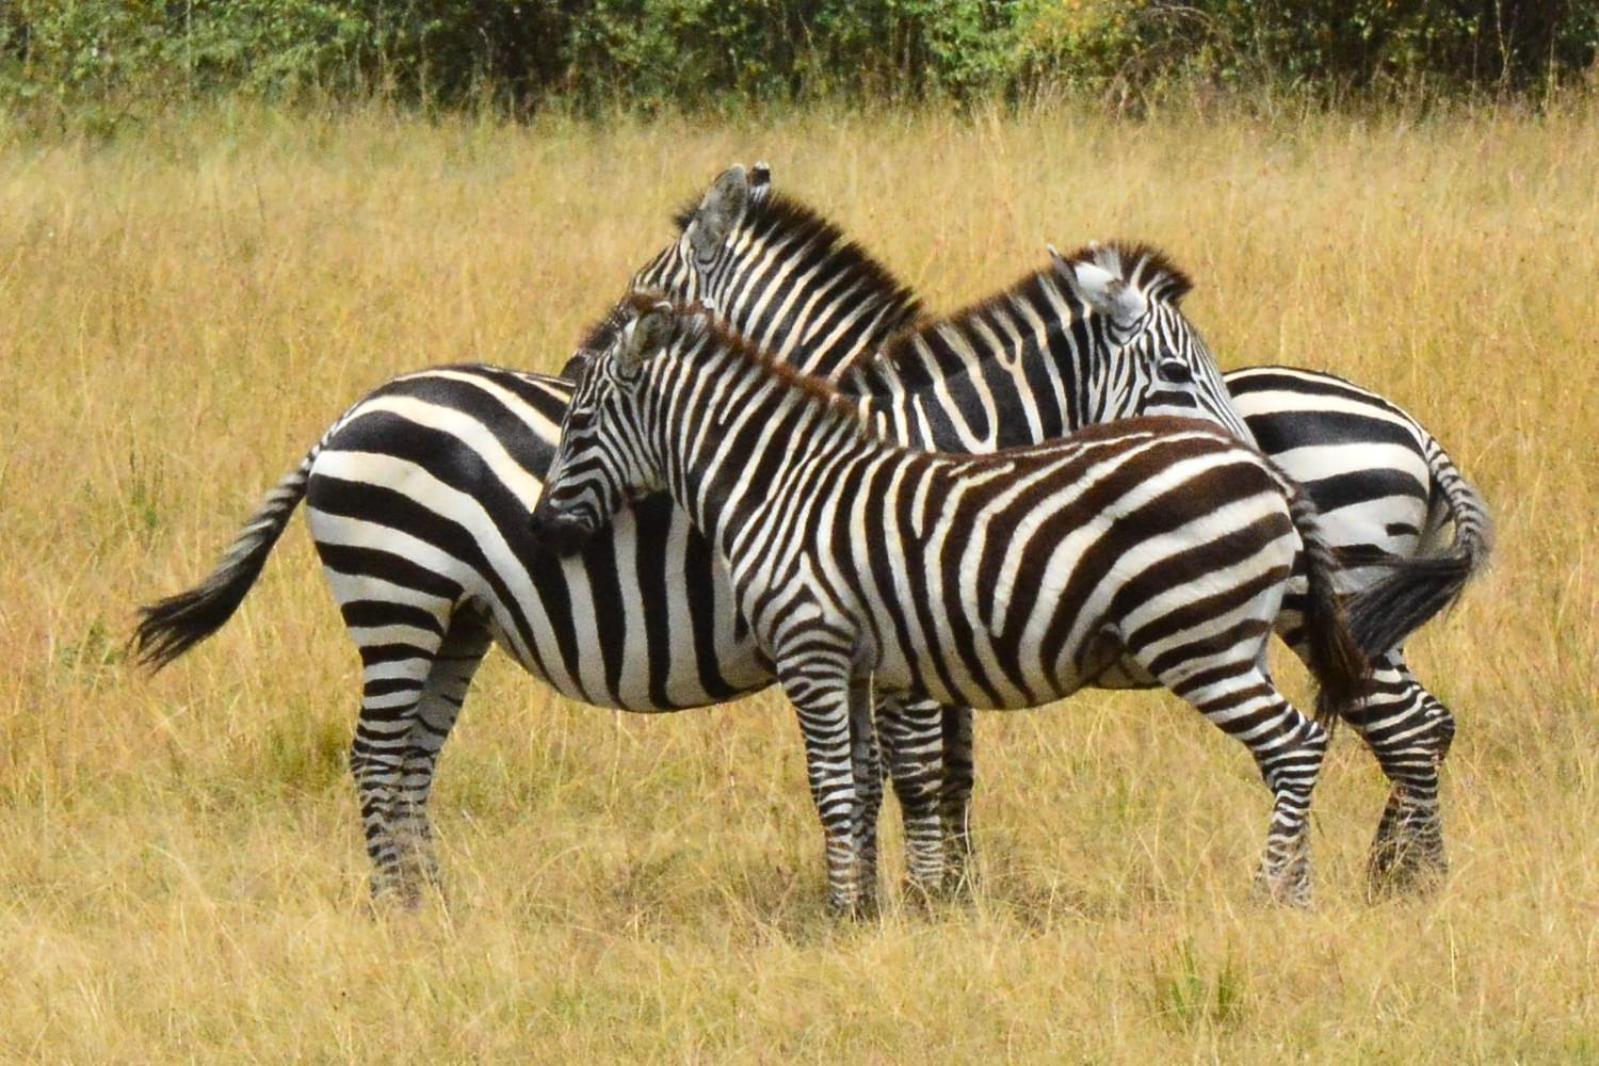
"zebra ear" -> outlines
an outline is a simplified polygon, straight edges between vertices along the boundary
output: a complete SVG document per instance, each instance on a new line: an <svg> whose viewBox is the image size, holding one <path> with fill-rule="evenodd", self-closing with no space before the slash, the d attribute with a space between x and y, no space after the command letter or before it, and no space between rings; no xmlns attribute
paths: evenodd
<svg viewBox="0 0 1599 1066"><path fill-rule="evenodd" d="M743 165L735 164L718 177L694 214L689 233L690 242L696 259L703 263L711 260L740 220L750 195L750 179Z"/></svg>
<svg viewBox="0 0 1599 1066"><path fill-rule="evenodd" d="M1148 302L1144 294L1121 277L1092 262L1067 260L1051 245L1049 250L1057 272L1064 278L1078 296L1095 311L1108 317L1120 327L1129 328L1136 325L1148 312Z"/></svg>
<svg viewBox="0 0 1599 1066"><path fill-rule="evenodd" d="M639 369L646 360L657 354L671 340L675 323L675 313L672 303L662 300L644 311L635 321L626 342L619 349L617 359L619 368L625 373L631 373Z"/></svg>

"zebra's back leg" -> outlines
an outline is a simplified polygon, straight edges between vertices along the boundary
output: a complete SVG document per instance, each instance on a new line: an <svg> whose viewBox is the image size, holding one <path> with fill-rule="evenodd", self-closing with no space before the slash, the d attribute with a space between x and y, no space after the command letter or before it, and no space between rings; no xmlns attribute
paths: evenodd
<svg viewBox="0 0 1599 1066"><path fill-rule="evenodd" d="M1368 888L1373 896L1422 888L1436 883L1448 870L1440 814L1440 770L1455 733L1455 717L1411 672L1400 648L1373 658L1367 693L1358 705L1335 707L1339 718L1348 724L1370 749L1390 784L1390 792L1367 859ZM1303 595L1290 595L1278 620L1278 630L1297 655L1306 659L1302 614Z"/></svg>
<svg viewBox="0 0 1599 1066"><path fill-rule="evenodd" d="M945 891L945 831L941 808L942 788L945 780L943 723L945 709L931 701L906 701L886 696L877 702L877 720L884 756L903 817L907 863L907 888L914 894L928 899Z"/></svg>
<svg viewBox="0 0 1599 1066"><path fill-rule="evenodd" d="M1375 661L1369 696L1362 704L1341 714L1372 749L1392 787L1367 859L1368 888L1372 896L1433 887L1448 871L1440 809L1440 769L1456 732L1454 715L1412 673L1399 648Z"/></svg>
<svg viewBox="0 0 1599 1066"><path fill-rule="evenodd" d="M1270 901L1308 907L1311 900L1311 875L1307 826L1311 796L1322 765L1328 741L1326 730L1287 702L1253 655L1241 662L1190 662L1161 671L1156 663L1146 665L1169 688L1199 710L1210 721L1248 747L1275 799L1266 844L1256 882L1258 890Z"/></svg>
<svg viewBox="0 0 1599 1066"><path fill-rule="evenodd" d="M405 751L397 801L398 820L396 826L403 876L407 883L419 883L438 888L441 883L428 806L439 755L457 719L473 677L493 642L488 629L481 617L465 610L456 612L446 636L435 655L415 710Z"/></svg>

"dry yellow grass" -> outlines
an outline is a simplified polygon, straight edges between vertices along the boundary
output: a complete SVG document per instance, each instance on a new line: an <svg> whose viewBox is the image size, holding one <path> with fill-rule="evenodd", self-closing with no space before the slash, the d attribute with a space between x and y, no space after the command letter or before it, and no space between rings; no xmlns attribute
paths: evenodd
<svg viewBox="0 0 1599 1066"><path fill-rule="evenodd" d="M0 690L0 1058L42 1061L612 1059L1544 1061L1599 1058L1599 754L1595 417L1599 412L1599 116L1580 108L1539 119L1496 113L1420 122L1175 116L1130 126L1062 109L1019 119L810 116L760 123L510 127L360 113L322 119L225 110L97 147L0 137ZM666 212L731 160L771 159L778 183L830 211L941 308L975 298L1043 261L1043 245L1122 235L1161 243L1200 281L1189 308L1227 365L1278 360L1332 369L1386 392L1433 427L1496 508L1502 535L1495 571L1416 643L1412 659L1462 720L1445 786L1454 875L1432 899L1365 904L1360 867L1384 795L1379 775L1351 736L1341 735L1317 796L1317 909L1306 914L1257 909L1246 893L1269 805L1245 753L1167 697L1085 695L1063 710L982 718L978 815L987 881L974 904L925 917L891 908L880 924L837 928L822 916L820 847L792 717L770 694L730 708L648 720L567 704L493 656L444 758L436 804L453 898L415 919L372 921L364 911L366 864L342 759L356 709L357 667L298 520L242 612L220 637L153 681L117 659L134 604L198 580L258 497L348 403L393 372L469 358L549 370L668 230Z"/></svg>

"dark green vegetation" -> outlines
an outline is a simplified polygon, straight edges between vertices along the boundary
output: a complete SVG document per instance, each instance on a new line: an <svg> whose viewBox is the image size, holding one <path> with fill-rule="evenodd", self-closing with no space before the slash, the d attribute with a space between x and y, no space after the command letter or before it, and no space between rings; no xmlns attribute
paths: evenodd
<svg viewBox="0 0 1599 1066"><path fill-rule="evenodd" d="M1283 90L1324 101L1546 92L1562 82L1591 78L1599 33L1598 0L817 0L155 0L8 0L0 5L0 107L42 116L86 113L112 119L177 100L236 92L275 98L382 94L428 106L491 102L522 113L553 104L585 110L671 106L698 109L825 98L915 100L1027 99L1064 92L1098 94L1122 108L1178 91Z"/></svg>

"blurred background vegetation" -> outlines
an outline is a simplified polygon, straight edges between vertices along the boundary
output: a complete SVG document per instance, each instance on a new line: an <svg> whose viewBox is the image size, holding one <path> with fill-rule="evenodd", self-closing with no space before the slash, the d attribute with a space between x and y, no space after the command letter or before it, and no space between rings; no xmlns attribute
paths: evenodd
<svg viewBox="0 0 1599 1066"><path fill-rule="evenodd" d="M1026 100L1062 94L1098 96L1119 109L1140 108L1169 94L1293 93L1320 102L1521 95L1540 98L1573 81L1593 84L1599 32L1598 0L735 0L0 0L0 107L24 116L96 115L107 121L185 100L240 93L275 100L379 95L424 107L495 106L523 114L551 106L576 111L717 110L827 100L886 102Z"/></svg>

